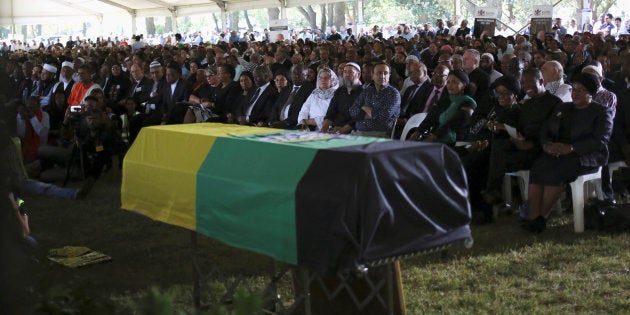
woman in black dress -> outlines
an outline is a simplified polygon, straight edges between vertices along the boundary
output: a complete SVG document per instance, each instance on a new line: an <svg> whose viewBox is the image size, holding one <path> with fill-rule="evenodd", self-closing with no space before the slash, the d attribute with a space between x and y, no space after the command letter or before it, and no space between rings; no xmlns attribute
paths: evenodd
<svg viewBox="0 0 630 315"><path fill-rule="evenodd" d="M612 119L611 114L603 105L593 102L592 98L598 89L598 80L593 74L581 73L574 77L572 95L573 102L565 103L558 105L541 130L541 144L543 144L543 153L534 163L530 171L530 181L528 197L528 203L529 209L526 221L522 224L525 229L535 232L542 232L546 226L546 219L567 183L574 180L580 175L594 172L607 160L608 154L607 146L612 130Z"/></svg>

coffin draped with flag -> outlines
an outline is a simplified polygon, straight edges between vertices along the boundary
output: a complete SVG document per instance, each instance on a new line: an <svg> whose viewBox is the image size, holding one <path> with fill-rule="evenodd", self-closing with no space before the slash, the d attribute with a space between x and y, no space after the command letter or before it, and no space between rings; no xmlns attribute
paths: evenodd
<svg viewBox="0 0 630 315"><path fill-rule="evenodd" d="M358 264L411 254L470 238L470 210L465 172L456 153L444 145L394 141L374 138L301 132L218 124L193 124L144 128L124 159L122 193L122 208L145 214L153 219L189 229L237 247L267 255L280 261L310 268L321 274L354 267Z"/></svg>

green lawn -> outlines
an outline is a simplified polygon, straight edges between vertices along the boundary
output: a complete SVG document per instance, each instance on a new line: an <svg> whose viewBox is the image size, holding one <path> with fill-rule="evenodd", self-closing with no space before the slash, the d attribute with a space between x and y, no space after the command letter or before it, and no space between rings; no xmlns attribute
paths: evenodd
<svg viewBox="0 0 630 315"><path fill-rule="evenodd" d="M464 314L569 314L579 313L600 314L630 313L630 237L628 233L611 235L588 231L582 234L574 234L571 214L552 218L546 231L537 236L519 229L516 215L500 217L496 223L473 228L474 244L470 250L456 243L444 253L418 257L401 262L407 314L428 314L441 313ZM192 307L191 288L192 271L189 245L190 231L152 221L140 215L120 209L119 182L105 178L97 182L93 192L86 200L72 201L44 198L32 198L27 201L33 233L40 243L39 262L33 268L33 284L28 290L36 303L54 309L59 299L66 299L64 305L71 309L80 309L86 304L106 305L123 314L133 313L134 304L141 300L151 286L173 295L175 308L190 311ZM205 237L200 237L198 258L202 264L216 263L230 275L245 274L255 286L260 286L271 265L270 259L226 246ZM112 256L113 261L78 269L66 268L45 260L47 250L66 245L84 245Z"/></svg>

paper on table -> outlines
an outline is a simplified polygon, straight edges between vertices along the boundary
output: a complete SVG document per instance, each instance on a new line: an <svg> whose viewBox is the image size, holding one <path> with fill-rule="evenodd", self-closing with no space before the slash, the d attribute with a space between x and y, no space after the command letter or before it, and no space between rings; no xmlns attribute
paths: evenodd
<svg viewBox="0 0 630 315"><path fill-rule="evenodd" d="M504 124L504 126L507 132L510 136L510 137L514 138L518 138L516 129L513 127L506 124Z"/></svg>

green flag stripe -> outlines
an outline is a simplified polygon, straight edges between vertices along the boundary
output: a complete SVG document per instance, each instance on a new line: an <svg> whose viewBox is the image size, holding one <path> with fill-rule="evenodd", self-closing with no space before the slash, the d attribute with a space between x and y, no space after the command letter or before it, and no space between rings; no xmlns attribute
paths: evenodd
<svg viewBox="0 0 630 315"><path fill-rule="evenodd" d="M293 146L229 138L218 138L201 167L197 176L197 231L236 247L243 248L271 256L279 260L293 264L297 263L295 220L295 191L297 184L308 167L317 151L316 149L304 148L298 150Z"/></svg>

